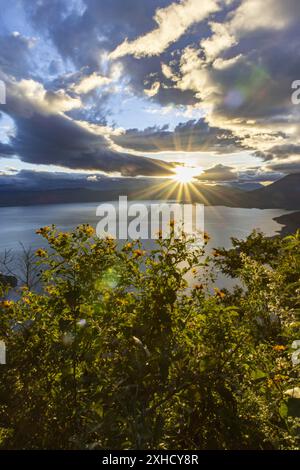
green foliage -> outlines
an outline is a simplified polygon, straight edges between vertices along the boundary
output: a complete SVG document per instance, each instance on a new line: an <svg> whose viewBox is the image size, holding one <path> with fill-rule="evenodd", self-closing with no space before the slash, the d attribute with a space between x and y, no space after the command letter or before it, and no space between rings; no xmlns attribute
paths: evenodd
<svg viewBox="0 0 300 470"><path fill-rule="evenodd" d="M7 365L0 365L0 444L2 448L50 449L55 448L170 449L294 449L298 447L299 427L299 399L290 393L299 386L299 367L291 363L291 343L299 338L299 233L293 237L268 239L254 232L245 242L234 241L235 248L231 250L216 250L214 258L219 269L240 279L242 285L232 293L216 289L212 292L209 277L189 288L186 278L189 273L203 276L209 262L190 240L158 240L156 249L145 253L139 243L128 243L119 248L113 239L95 239L92 227L83 224L72 233L58 233L54 227L45 227L39 231L49 244L49 250L37 250L42 274L42 290L38 292L23 288L17 301L5 300L4 291L0 311L0 337L7 346Z"/></svg>

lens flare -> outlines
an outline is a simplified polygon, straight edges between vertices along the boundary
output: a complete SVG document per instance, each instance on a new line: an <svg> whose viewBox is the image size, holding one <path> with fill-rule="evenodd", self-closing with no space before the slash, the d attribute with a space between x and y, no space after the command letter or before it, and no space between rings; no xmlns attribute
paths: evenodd
<svg viewBox="0 0 300 470"><path fill-rule="evenodd" d="M199 168L183 166L178 166L175 170L174 176L171 178L179 183L184 184L191 183L194 179L195 177L201 173L201 169Z"/></svg>

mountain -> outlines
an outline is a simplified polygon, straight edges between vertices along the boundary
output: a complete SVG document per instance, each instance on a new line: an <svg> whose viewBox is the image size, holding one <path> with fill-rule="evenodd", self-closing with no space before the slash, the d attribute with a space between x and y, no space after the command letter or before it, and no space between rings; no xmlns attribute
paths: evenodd
<svg viewBox="0 0 300 470"><path fill-rule="evenodd" d="M264 186L260 183L254 182L234 182L229 184L229 186L233 188L237 188L248 192L248 191L252 191L263 187Z"/></svg>
<svg viewBox="0 0 300 470"><path fill-rule="evenodd" d="M0 206L4 207L13 206L21 206L47 204L99 202L107 201L118 200L119 196L127 195L129 200L177 200L184 203L193 202L201 203L207 205L217 205L238 206L243 191L223 186L213 186L197 185L196 189L189 196L189 192L181 192L177 190L170 193L170 185L160 187L154 184L146 186L144 183L143 192L140 187L130 188L119 188L100 190L93 190L84 188L80 188L48 190L28 190L0 191Z"/></svg>
<svg viewBox="0 0 300 470"><path fill-rule="evenodd" d="M241 203L241 207L272 208L295 209L300 209L300 173L295 174L290 174L268 186L252 191L242 195L240 203Z"/></svg>
<svg viewBox="0 0 300 470"><path fill-rule="evenodd" d="M247 191L223 185L208 185L197 183L179 189L172 181L163 183L155 184L153 180L149 181L137 179L134 185L121 181L112 181L110 185L106 184L102 189L75 188L38 190L27 190L13 189L0 191L0 206L17 206L45 204L99 202L117 200L120 195L127 195L128 199L145 200L177 200L181 202L195 202L207 205L220 205L232 207L257 208L280 208L290 210L300 209L300 173L287 176L267 186L251 191Z"/></svg>

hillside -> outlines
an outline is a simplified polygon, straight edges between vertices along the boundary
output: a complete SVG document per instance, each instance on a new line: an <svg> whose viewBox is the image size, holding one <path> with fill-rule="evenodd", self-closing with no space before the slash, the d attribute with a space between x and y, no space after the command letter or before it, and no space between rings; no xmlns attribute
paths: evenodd
<svg viewBox="0 0 300 470"><path fill-rule="evenodd" d="M297 231L300 227L300 211L299 211L288 214L285 214L279 217L274 218L274 220L280 224L283 224L284 226L280 231L280 235L283 236L289 235Z"/></svg>
<svg viewBox="0 0 300 470"><path fill-rule="evenodd" d="M251 191L244 191L238 188L221 185L208 185L196 183L182 190L177 186L172 189L172 184L156 184L152 181L137 180L135 185L120 181L112 181L104 187L99 189L76 188L37 190L26 190L14 189L0 191L0 206L15 206L47 204L98 202L113 200L117 200L120 195L127 195L129 199L144 200L177 200L185 203L189 202L200 203L207 205L222 205L232 207L257 208L280 208L290 210L300 209L300 173L286 176L270 185Z"/></svg>
<svg viewBox="0 0 300 470"><path fill-rule="evenodd" d="M241 201L242 207L272 208L295 209L300 209L300 173L288 175L270 185L247 193L242 195Z"/></svg>

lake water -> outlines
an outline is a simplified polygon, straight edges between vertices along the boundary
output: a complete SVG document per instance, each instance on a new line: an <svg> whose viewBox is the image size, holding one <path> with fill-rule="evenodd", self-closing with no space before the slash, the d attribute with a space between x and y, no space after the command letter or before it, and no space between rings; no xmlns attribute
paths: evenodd
<svg viewBox="0 0 300 470"><path fill-rule="evenodd" d="M99 220L96 214L97 203L84 203L82 204L66 204L0 208L0 254L6 249L11 249L17 253L20 249L19 241L23 243L26 247L31 246L35 248L44 245L41 237L35 234L35 230L43 226L54 224L62 230L70 230L80 224L89 222L94 228ZM217 247L229 248L231 244L230 237L246 238L254 228L258 228L270 237L280 231L281 225L272 219L287 213L288 211L276 209L254 209L234 208L219 206L209 206L204 208L204 227L211 237L208 248ZM153 201L147 201L149 205Z"/></svg>

